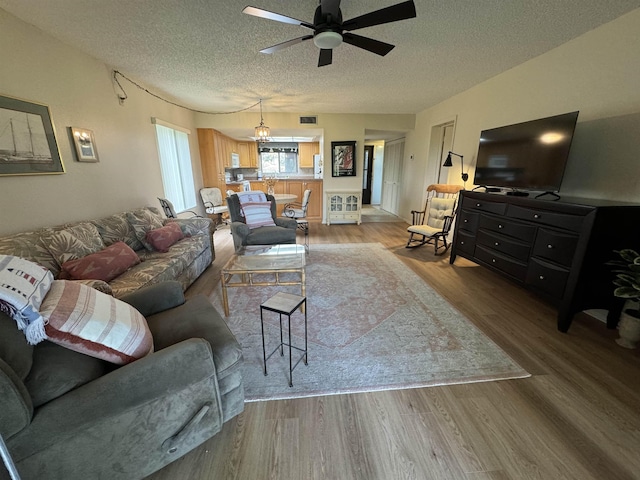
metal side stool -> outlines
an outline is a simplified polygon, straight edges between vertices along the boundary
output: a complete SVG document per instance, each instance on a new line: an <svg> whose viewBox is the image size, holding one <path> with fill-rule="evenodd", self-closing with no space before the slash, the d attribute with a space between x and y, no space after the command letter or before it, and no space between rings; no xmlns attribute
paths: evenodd
<svg viewBox="0 0 640 480"><path fill-rule="evenodd" d="M306 297L282 292L279 292L260 305L261 327L263 350L264 375L267 376L267 360L280 349L280 355L284 357L284 346L289 346L289 387L293 387L292 378L293 371L303 358L306 366L308 349L307 338L307 318ZM266 351L263 314L264 310L274 312L279 314L280 328L280 344L267 356ZM291 315L304 304L304 348L297 347L292 345L291 334ZM282 316L287 314L288 320L288 344L284 340L283 335ZM292 361L292 348L303 353L294 365Z"/></svg>
<svg viewBox="0 0 640 480"><path fill-rule="evenodd" d="M297 228L299 229L303 232L304 236L304 243L305 249L308 254L309 250L309 222L305 219L301 218L303 219L296 219L297 223Z"/></svg>

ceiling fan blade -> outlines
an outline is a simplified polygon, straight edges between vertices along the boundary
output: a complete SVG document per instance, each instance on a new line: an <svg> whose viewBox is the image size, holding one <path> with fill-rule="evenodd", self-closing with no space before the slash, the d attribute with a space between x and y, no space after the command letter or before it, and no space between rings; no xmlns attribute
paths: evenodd
<svg viewBox="0 0 640 480"><path fill-rule="evenodd" d="M302 42L313 38L313 34L304 36L289 40L272 46L259 51L262 53L270 54Z"/></svg>
<svg viewBox="0 0 640 480"><path fill-rule="evenodd" d="M305 27L313 29L313 25L303 21L290 17L269 11L255 7L251 6L246 6L242 11L243 13L258 17L276 21L283 23L305 26Z"/></svg>
<svg viewBox="0 0 640 480"><path fill-rule="evenodd" d="M321 10L324 15L331 14L334 19L336 19L339 17L340 9L339 10L340 4L340 0L320 0Z"/></svg>
<svg viewBox="0 0 640 480"><path fill-rule="evenodd" d="M415 3L410 0L405 2L381 9L343 22L342 29L349 31L397 21L416 17Z"/></svg>
<svg viewBox="0 0 640 480"><path fill-rule="evenodd" d="M330 49L321 49L320 52L319 56L318 67L329 65L332 63L332 50Z"/></svg>
<svg viewBox="0 0 640 480"><path fill-rule="evenodd" d="M395 46L390 44L369 38L350 33L343 33L343 41L347 43L366 50L379 55L384 56L390 52Z"/></svg>

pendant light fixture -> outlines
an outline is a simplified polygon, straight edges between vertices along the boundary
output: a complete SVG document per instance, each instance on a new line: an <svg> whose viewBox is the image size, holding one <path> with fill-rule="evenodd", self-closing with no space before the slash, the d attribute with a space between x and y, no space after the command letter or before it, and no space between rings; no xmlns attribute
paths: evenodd
<svg viewBox="0 0 640 480"><path fill-rule="evenodd" d="M255 127L255 135L257 142L268 142L270 135L270 128L264 125L263 117L262 112L262 99L260 99L260 115L261 117L259 126Z"/></svg>

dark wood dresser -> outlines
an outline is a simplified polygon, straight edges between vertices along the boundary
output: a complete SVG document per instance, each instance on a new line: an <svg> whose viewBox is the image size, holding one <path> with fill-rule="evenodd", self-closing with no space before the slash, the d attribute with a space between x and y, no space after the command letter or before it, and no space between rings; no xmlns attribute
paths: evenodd
<svg viewBox="0 0 640 480"><path fill-rule="evenodd" d="M558 330L567 332L576 312L593 308L609 309L607 326L615 329L624 301L613 296L613 274L605 262L619 258L613 251L625 248L639 249L640 205L612 201L563 197L557 201L499 194L462 191L459 204L450 259L452 265L458 255L491 269L532 290L558 308Z"/></svg>

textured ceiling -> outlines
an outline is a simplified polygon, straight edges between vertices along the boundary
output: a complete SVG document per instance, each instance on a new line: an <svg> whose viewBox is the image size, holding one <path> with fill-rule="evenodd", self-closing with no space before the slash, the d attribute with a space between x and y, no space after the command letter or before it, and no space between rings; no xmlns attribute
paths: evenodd
<svg viewBox="0 0 640 480"><path fill-rule="evenodd" d="M0 7L57 38L99 59L158 94L172 97L184 105L206 111L231 111L245 108L264 98L264 111L312 114L323 113L416 113L468 88L547 51L640 6L640 0L458 0L449 1L416 0L417 18L359 30L354 33L397 45L385 58L343 43L334 51L333 65L317 68L318 51L311 40L270 55L258 53L260 49L309 33L306 28L254 17L240 13L249 1L252 5L306 21L312 22L317 0L0 0ZM401 0L342 0L341 8L344 20L397 3Z"/></svg>

